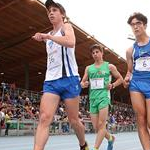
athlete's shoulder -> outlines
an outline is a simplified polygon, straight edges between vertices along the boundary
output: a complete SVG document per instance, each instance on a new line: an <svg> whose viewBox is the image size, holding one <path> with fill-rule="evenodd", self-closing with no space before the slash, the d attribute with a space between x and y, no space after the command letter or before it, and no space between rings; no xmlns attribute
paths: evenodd
<svg viewBox="0 0 150 150"><path fill-rule="evenodd" d="M126 53L126 55L132 55L134 47L135 46L130 46L132 47L127 48Z"/></svg>
<svg viewBox="0 0 150 150"><path fill-rule="evenodd" d="M62 25L62 30L69 29L73 29L72 25L70 24L72 23L67 22Z"/></svg>
<svg viewBox="0 0 150 150"><path fill-rule="evenodd" d="M109 70L113 70L117 68L116 67L114 64L109 64L108 67L109 65Z"/></svg>
<svg viewBox="0 0 150 150"><path fill-rule="evenodd" d="M94 64L91 64L87 67L89 68L94 66Z"/></svg>
<svg viewBox="0 0 150 150"><path fill-rule="evenodd" d="M87 72L88 71L93 68L94 64L90 64L92 65L88 65L86 68Z"/></svg>

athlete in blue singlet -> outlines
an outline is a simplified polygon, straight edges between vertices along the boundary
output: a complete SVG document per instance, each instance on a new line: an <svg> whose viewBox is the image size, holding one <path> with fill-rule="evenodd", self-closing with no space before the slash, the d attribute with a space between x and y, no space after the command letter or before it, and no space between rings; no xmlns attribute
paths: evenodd
<svg viewBox="0 0 150 150"><path fill-rule="evenodd" d="M128 23L131 27L134 34L136 40L132 47L127 50L126 54L128 67L128 71L124 80L124 87L126 87L129 85L131 100L133 107L134 110L137 118L138 132L141 143L144 150L150 150L150 134L148 130L149 130L150 126L150 38L147 34L146 32L147 22L147 17L140 13L134 13L133 15L129 17L128 22Z"/></svg>
<svg viewBox="0 0 150 150"><path fill-rule="evenodd" d="M53 30L47 34L43 33L36 33L32 38L38 41L46 41L47 61L47 67L45 81L43 87L43 91L44 93L41 100L40 109L40 117L35 138L34 150L44 150L44 148L49 136L49 127L53 120L53 117L56 111L61 99L64 102L68 116L69 121L75 132L79 141L80 146L80 150L88 150L87 142L86 144L85 140L84 131L84 127L78 117L79 107L79 96L81 89L79 78L78 69L75 57L75 37L73 29L70 23L65 23L66 14L65 10L62 5L51 0L47 0L45 4L47 11L48 17L50 21L53 26Z"/></svg>
<svg viewBox="0 0 150 150"><path fill-rule="evenodd" d="M142 93L146 99L150 99L150 37L149 40L147 44L139 46L137 42L134 43L133 48L133 66L132 79L129 87L130 91L136 91Z"/></svg>

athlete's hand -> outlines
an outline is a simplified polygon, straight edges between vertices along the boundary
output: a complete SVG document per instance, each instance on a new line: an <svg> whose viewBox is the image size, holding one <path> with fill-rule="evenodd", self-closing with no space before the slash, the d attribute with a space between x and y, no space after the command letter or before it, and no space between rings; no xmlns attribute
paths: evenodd
<svg viewBox="0 0 150 150"><path fill-rule="evenodd" d="M82 82L80 83L82 88L87 88L89 85L89 81L84 81L86 82Z"/></svg>
<svg viewBox="0 0 150 150"><path fill-rule="evenodd" d="M48 38L49 40L49 35L47 34L41 33L37 33L33 36L32 37L33 39L40 42L43 41L47 40Z"/></svg>
<svg viewBox="0 0 150 150"><path fill-rule="evenodd" d="M110 90L114 88L113 83L109 83L107 86L107 89Z"/></svg>
<svg viewBox="0 0 150 150"><path fill-rule="evenodd" d="M130 78L129 77L125 77L123 83L124 88L127 88L129 85Z"/></svg>

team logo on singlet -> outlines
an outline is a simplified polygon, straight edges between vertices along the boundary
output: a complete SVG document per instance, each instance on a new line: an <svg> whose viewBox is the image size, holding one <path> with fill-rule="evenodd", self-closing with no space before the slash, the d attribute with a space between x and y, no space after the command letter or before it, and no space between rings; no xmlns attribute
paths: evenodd
<svg viewBox="0 0 150 150"><path fill-rule="evenodd" d="M100 72L99 70L98 74L102 74L101 70Z"/></svg>
<svg viewBox="0 0 150 150"><path fill-rule="evenodd" d="M99 71L98 74L103 74L104 76L105 72L106 71Z"/></svg>
<svg viewBox="0 0 150 150"><path fill-rule="evenodd" d="M147 50L145 49L140 48L139 51L139 56L141 56L147 53Z"/></svg>
<svg viewBox="0 0 150 150"><path fill-rule="evenodd" d="M76 90L80 89L79 88L78 84L77 86L76 84Z"/></svg>
<svg viewBox="0 0 150 150"><path fill-rule="evenodd" d="M53 45L53 41L49 40L48 43L48 44L50 48L51 49Z"/></svg>

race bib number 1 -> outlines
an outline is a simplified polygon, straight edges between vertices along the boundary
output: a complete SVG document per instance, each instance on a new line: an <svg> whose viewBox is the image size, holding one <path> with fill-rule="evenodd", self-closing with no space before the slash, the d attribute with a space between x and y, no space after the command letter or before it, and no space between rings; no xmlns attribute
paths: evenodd
<svg viewBox="0 0 150 150"><path fill-rule="evenodd" d="M100 89L104 88L104 78L97 78L95 79L90 79L90 85L91 89Z"/></svg>

